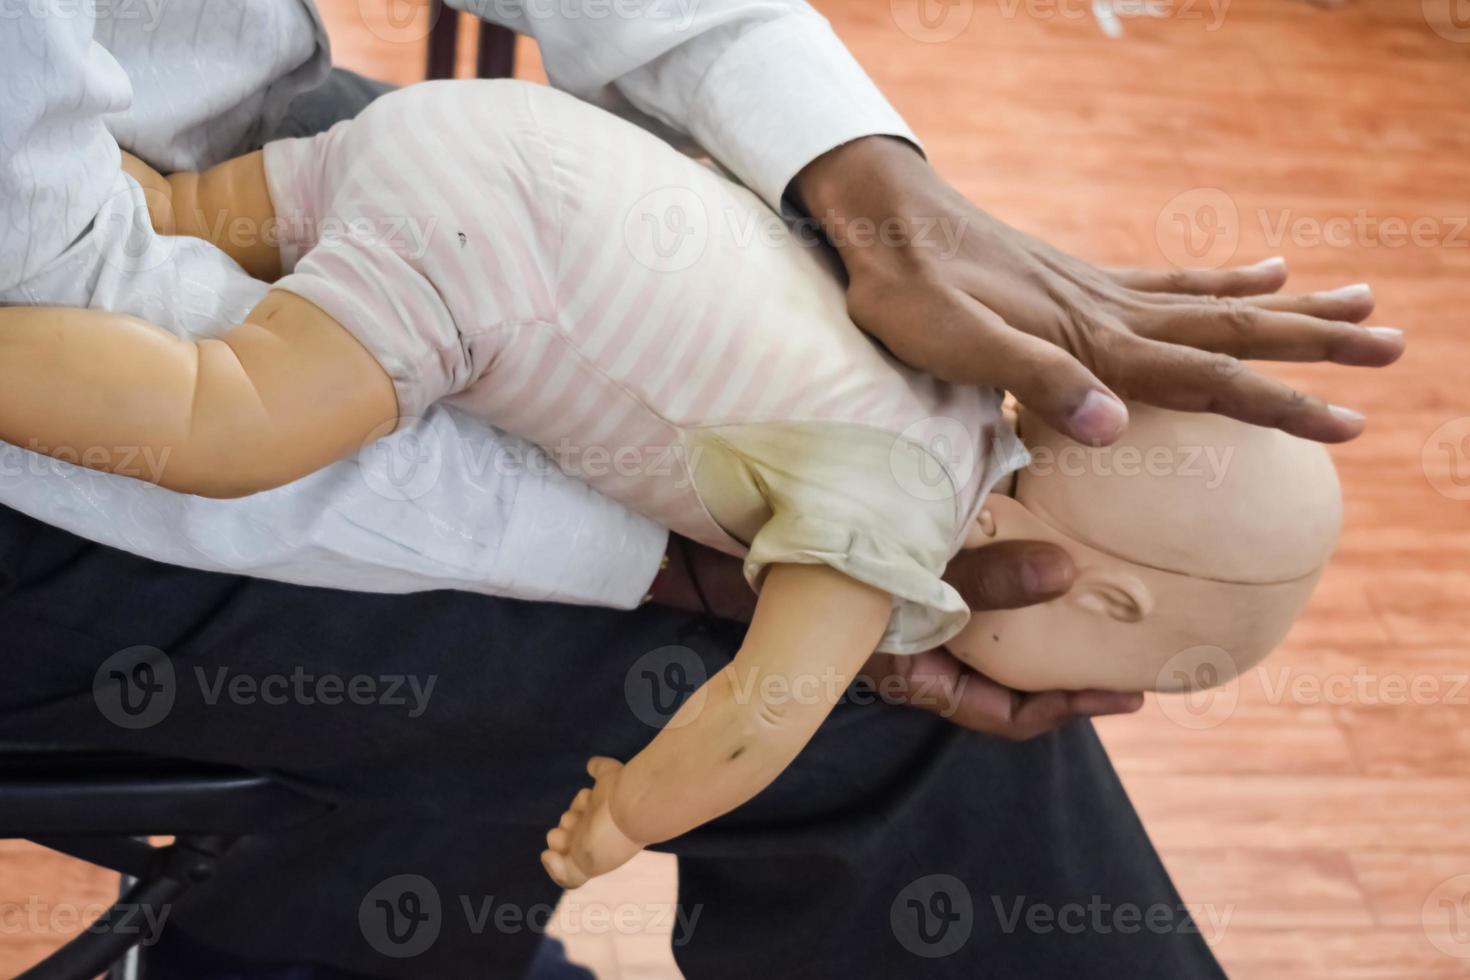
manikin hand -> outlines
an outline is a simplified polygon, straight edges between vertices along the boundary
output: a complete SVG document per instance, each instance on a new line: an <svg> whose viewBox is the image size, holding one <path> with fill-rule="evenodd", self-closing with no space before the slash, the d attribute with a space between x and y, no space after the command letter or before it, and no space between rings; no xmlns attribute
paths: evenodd
<svg viewBox="0 0 1470 980"><path fill-rule="evenodd" d="M1364 428L1361 414L1320 401L1246 368L1237 357L1382 367L1403 353L1403 336L1393 328L1356 326L1372 312L1374 300L1366 285L1309 295L1277 295L1288 275L1283 261L1214 272L1106 271L1072 257L1008 226L977 208L946 183L908 143L885 137L866 137L831 150L800 171L790 189L835 245L849 275L848 309L855 322L911 365L948 381L1005 388L1057 430L1085 444L1109 444L1122 432L1128 414L1117 396L1177 410L1210 411L1326 443L1351 439Z"/></svg>
<svg viewBox="0 0 1470 980"><path fill-rule="evenodd" d="M862 671L862 682L878 697L935 713L965 728L1013 740L1031 739L1079 719L1138 711L1145 700L1141 694L1100 691L1018 692L989 680L941 649L913 656L874 654ZM1066 552L1053 544L1013 541L962 550L950 561L944 576L973 610L1014 608L1055 599L1069 590L1076 570ZM744 579L741 561L691 542L674 539L669 549L670 565L653 583L653 601L673 608L707 612L725 619L748 622L756 599Z"/></svg>
<svg viewBox="0 0 1470 980"><path fill-rule="evenodd" d="M592 878L611 871L631 860L644 847L621 833L611 816L610 803L624 764L605 757L594 757L588 762L587 771L595 780L594 787L580 789L556 826L546 836L548 849L541 854L542 864L552 879L562 888L575 889Z"/></svg>

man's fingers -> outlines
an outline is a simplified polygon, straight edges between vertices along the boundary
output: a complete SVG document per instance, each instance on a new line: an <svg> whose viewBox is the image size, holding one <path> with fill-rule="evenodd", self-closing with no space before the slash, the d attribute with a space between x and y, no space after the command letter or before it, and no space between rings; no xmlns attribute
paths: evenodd
<svg viewBox="0 0 1470 980"><path fill-rule="evenodd" d="M1134 399L1168 409L1220 414L1248 423L1275 428L1303 438L1326 443L1344 442L1359 435L1364 427L1363 415L1346 407L1332 405L1251 370L1234 357L1130 336L1127 341L1118 343L1117 358L1108 379Z"/></svg>
<svg viewBox="0 0 1470 980"><path fill-rule="evenodd" d="M1398 359L1405 347L1402 332L1389 327L1363 327L1351 322L1329 320L1302 313L1268 309L1245 300L1229 300L1208 304L1160 307L1138 315L1133 328L1142 336L1242 358L1288 361L1329 361L1340 364L1363 366L1384 366Z"/></svg>
<svg viewBox="0 0 1470 980"><path fill-rule="evenodd" d="M1146 697L1141 693L1098 690L1083 690L1069 693L1070 706L1074 715L1081 717L1097 717L1138 712L1143 706Z"/></svg>
<svg viewBox="0 0 1470 980"><path fill-rule="evenodd" d="M956 316L965 320L968 330L946 330L958 339L969 338L968 353L975 364L974 377L1013 393L1019 401L1058 431L1086 445L1103 445L1116 441L1127 425L1127 411L1122 402L1078 358L1051 342L1012 328L988 308L966 295Z"/></svg>
<svg viewBox="0 0 1470 980"><path fill-rule="evenodd" d="M1325 319L1346 321L1356 323L1365 320L1376 307L1376 298L1367 284L1358 284L1337 289L1312 293L1271 293L1259 295L1228 296L1150 293L1135 292L1127 298L1133 306L1158 307L1196 306L1202 304L1244 303L1264 309L1300 313ZM1122 304L1120 308L1127 311L1129 304ZM1125 311L1119 315L1131 319Z"/></svg>
<svg viewBox="0 0 1470 980"><path fill-rule="evenodd" d="M1049 718L1055 728L1067 720L1060 711L1053 716L1034 709L1023 719L1017 720L1017 709L1023 704L1023 696L966 667L945 650L934 650L911 656L890 656L885 666L893 674L903 679L898 691L908 704L937 715L966 729L1009 739L1022 740L1044 732Z"/></svg>
<svg viewBox="0 0 1470 980"><path fill-rule="evenodd" d="M1277 292L1287 280L1287 267L1284 259L1277 257L1249 266L1218 270L1189 270L1175 269L1163 270L1125 269L1109 270L1108 274L1114 281L1127 288L1147 293L1205 296L1252 296Z"/></svg>
<svg viewBox="0 0 1470 980"><path fill-rule="evenodd" d="M1075 567L1068 553L1058 546L1043 542L1007 541L958 552L948 565L944 577L959 593L972 610L992 610L1017 608L1051 600L1065 593L1070 587L1075 576Z"/></svg>
<svg viewBox="0 0 1470 980"><path fill-rule="evenodd" d="M1069 692L1051 691L1028 694L1010 691L1011 709L1008 729L1004 734L1008 737L1017 740L1027 740L1055 730L1076 719L1069 698Z"/></svg>
<svg viewBox="0 0 1470 980"><path fill-rule="evenodd" d="M911 656L880 654L871 659L862 673L881 691L892 691L888 678L898 679L897 693L909 705L935 714L966 729L1018 741L1038 737L1078 719L1137 711L1143 704L1143 694L1090 690L1023 693L1012 690L968 668L946 650L937 649Z"/></svg>
<svg viewBox="0 0 1470 980"><path fill-rule="evenodd" d="M1358 323L1367 318L1376 307L1376 300L1368 284L1357 284L1338 289L1308 294L1273 294L1240 297L1240 301L1265 309L1302 314L1330 320L1337 320Z"/></svg>
<svg viewBox="0 0 1470 980"><path fill-rule="evenodd" d="M1028 694L1014 694L1015 706L1013 713L1013 738L1028 739L1054 730L1079 719L1115 714L1131 713L1140 709L1144 702L1143 694L1089 690L1085 691L1051 691Z"/></svg>

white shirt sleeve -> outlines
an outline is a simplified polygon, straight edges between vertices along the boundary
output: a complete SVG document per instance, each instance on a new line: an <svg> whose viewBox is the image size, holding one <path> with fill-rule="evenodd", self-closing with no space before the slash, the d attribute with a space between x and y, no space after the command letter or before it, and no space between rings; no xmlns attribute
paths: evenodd
<svg viewBox="0 0 1470 980"><path fill-rule="evenodd" d="M449 588L530 599L629 607L640 601L658 567L667 533L558 471L525 442L437 406L421 422L299 482L245 500L219 501L178 494L135 480L99 473L22 448L0 444L0 502L72 533L161 562L312 585L391 593ZM269 287L248 277L225 255L201 240L154 236L137 186L120 172L116 144L102 123L102 115L128 107L134 95L127 75L93 37L91 7L63 4L56 16L13 17L0 33L0 217L0 305L87 305L140 315L182 336L216 335L242 318Z"/></svg>
<svg viewBox="0 0 1470 980"><path fill-rule="evenodd" d="M450 6L466 9L538 40L550 82L560 88L639 122L668 138L691 140L779 211L785 190L800 169L827 150L868 134L897 136L918 145L917 138L833 32L829 23L802 0L649 0L633 4L593 0L448 0Z"/></svg>

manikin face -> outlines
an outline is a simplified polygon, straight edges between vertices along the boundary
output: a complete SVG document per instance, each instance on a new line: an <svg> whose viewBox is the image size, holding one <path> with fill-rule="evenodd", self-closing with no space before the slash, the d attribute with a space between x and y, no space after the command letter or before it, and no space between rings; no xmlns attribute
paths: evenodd
<svg viewBox="0 0 1470 980"><path fill-rule="evenodd" d="M1015 610L979 612L948 646L958 657L997 681L1021 690L1097 688L1132 691L1182 691L1224 683L1264 658L1279 643L1304 605L1335 542L1340 514L1336 476L1322 447L1229 420L1130 406L1133 421L1121 444L1102 451L1076 446L1024 414L1019 427L1035 461L1018 476L1013 498L993 494L979 515L980 540L1044 540L1067 549L1078 569L1075 584L1066 595L1048 603Z"/></svg>

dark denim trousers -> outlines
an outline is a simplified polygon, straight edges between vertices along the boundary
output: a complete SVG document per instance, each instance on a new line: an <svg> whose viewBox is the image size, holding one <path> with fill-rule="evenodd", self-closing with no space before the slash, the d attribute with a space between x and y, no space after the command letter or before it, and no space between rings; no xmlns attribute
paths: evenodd
<svg viewBox="0 0 1470 980"><path fill-rule="evenodd" d="M0 739L35 739L225 763L261 770L337 804L333 814L298 830L247 839L210 886L194 891L169 918L172 933L253 963L311 963L384 978L519 978L534 955L559 892L538 864L545 834L580 784L589 755L632 756L697 682L729 660L740 642L739 628L658 609L621 612L445 593L387 596L298 587L164 566L100 547L0 508L0 634L8 683L0 686ZM915 710L856 696L841 706L794 765L751 804L666 846L679 856L679 905L664 911L679 964L689 978L1070 978L1194 978L1222 976L1165 872L1088 723L1019 746L973 734ZM349 115L384 87L339 71L328 87L293 106L286 133L299 136Z"/></svg>

